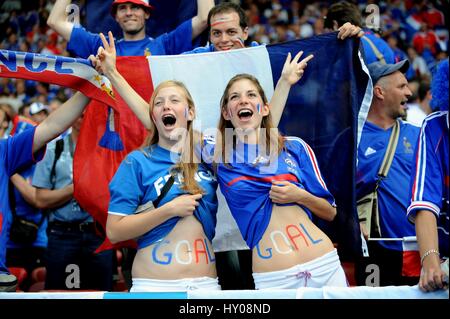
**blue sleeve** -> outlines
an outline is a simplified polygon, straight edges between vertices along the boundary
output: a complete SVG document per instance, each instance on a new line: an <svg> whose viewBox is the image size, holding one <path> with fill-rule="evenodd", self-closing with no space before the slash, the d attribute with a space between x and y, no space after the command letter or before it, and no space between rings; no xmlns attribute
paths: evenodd
<svg viewBox="0 0 450 319"><path fill-rule="evenodd" d="M52 189L54 186L50 179L51 170L53 163L55 155L55 142L48 145L48 149L43 160L36 165L32 180L32 185L39 188Z"/></svg>
<svg viewBox="0 0 450 319"><path fill-rule="evenodd" d="M164 34L156 38L155 41L162 43L165 49L167 55L175 55L180 54L187 51L192 50L192 19L186 21L181 24L174 30L169 33Z"/></svg>
<svg viewBox="0 0 450 319"><path fill-rule="evenodd" d="M287 143L294 143L295 146L294 151L297 155L298 161L300 168L301 182L304 186L306 190L315 196L323 198L329 202L332 206L336 206L334 198L328 190L326 185L321 174L317 160L313 151L311 147L307 143L300 139L295 139Z"/></svg>
<svg viewBox="0 0 450 319"><path fill-rule="evenodd" d="M215 138L212 136L204 136L203 143L203 145L198 144L197 146L196 144L195 151L197 156L201 155L201 161L208 170L213 171L214 149L215 151Z"/></svg>
<svg viewBox="0 0 450 319"><path fill-rule="evenodd" d="M142 176L141 170L142 168L139 164L133 153L132 153L123 160L111 181L109 185L110 197L108 212L117 215L130 215L134 213L143 200L144 192L143 192L141 176Z"/></svg>
<svg viewBox="0 0 450 319"><path fill-rule="evenodd" d="M73 27L70 39L67 45L67 50L78 57L84 58L88 58L90 54L96 55L98 49L102 44L101 40L98 34L88 32L85 28L81 27Z"/></svg>
<svg viewBox="0 0 450 319"><path fill-rule="evenodd" d="M215 51L213 45L207 45L209 46L198 47L190 51L183 52L182 54L192 54L207 53Z"/></svg>
<svg viewBox="0 0 450 319"><path fill-rule="evenodd" d="M436 137L432 131L428 130L427 121L425 121L421 129L418 141L416 146L414 160L412 167L411 181L410 185L411 193L411 203L407 211L408 220L414 223L416 213L421 210L427 210L433 212L437 218L441 210L443 190L442 187L443 176L440 166L440 161L436 153Z"/></svg>
<svg viewBox="0 0 450 319"><path fill-rule="evenodd" d="M37 127L33 127L11 137L7 139L7 150L5 158L5 166L8 176L12 175L18 171L24 169L29 166L42 159L46 148L44 147L36 153L36 157L35 158L32 152L34 135Z"/></svg>

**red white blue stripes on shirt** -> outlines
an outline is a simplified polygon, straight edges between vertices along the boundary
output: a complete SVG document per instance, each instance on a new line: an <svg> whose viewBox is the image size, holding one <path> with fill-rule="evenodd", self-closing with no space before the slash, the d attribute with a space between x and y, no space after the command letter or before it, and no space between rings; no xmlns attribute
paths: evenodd
<svg viewBox="0 0 450 319"><path fill-rule="evenodd" d="M314 153L310 146L301 139L296 137L285 137L285 140L290 141L296 141L300 143L303 147L308 155L309 160L310 159L315 175L317 179L321 185L325 190L328 190L320 172L318 163Z"/></svg>

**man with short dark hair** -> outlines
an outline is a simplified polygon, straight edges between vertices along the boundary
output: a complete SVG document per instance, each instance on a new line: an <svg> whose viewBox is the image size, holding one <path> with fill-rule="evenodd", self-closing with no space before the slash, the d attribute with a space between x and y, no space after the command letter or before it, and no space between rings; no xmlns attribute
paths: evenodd
<svg viewBox="0 0 450 319"><path fill-rule="evenodd" d="M254 41L247 45L246 44L249 35L248 30L248 19L244 10L239 5L232 2L222 2L212 8L209 12L207 21L210 44L206 46L196 48L191 51L184 52L184 54L201 53L219 51L224 51L243 48L249 46L251 47L260 45ZM355 24L345 23L341 27L336 29L339 31L338 38L341 39L358 35L362 29Z"/></svg>

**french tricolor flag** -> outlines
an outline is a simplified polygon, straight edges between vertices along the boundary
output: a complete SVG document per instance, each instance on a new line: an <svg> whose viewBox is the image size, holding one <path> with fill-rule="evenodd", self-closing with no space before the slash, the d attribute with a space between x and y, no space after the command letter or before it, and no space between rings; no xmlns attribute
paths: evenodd
<svg viewBox="0 0 450 319"><path fill-rule="evenodd" d="M419 249L416 236L409 236L403 238L403 257L402 276L409 277L419 277L421 269Z"/></svg>
<svg viewBox="0 0 450 319"><path fill-rule="evenodd" d="M174 79L184 82L195 100L197 111L197 128L203 131L215 128L218 122L220 98L229 79L238 73L250 73L258 78L270 100L288 53L293 55L302 50L305 57L310 54L314 55L300 81L292 87L279 128L284 134L301 137L313 148L326 184L335 197L338 210L336 241L340 243L343 255L359 253L360 245L359 231L354 204L354 176L358 135L370 105L371 87L367 71L360 57L358 39L337 40L337 33L330 33L310 38L273 45L261 46L229 51L176 56L118 57L117 64L118 70L145 100L149 100L154 87L165 80ZM0 77L11 77L31 79L70 87L81 91L93 99L86 111L75 154L74 165L75 197L83 208L105 226L109 199L108 184L120 163L129 152L141 146L147 133L143 126L111 86L108 80L96 72L86 60L19 52L0 51ZM231 235L226 226L216 229L217 237ZM229 250L224 246L215 246L216 251ZM344 154L342 158L336 158L334 154ZM226 205L220 205L220 210L227 209Z"/></svg>

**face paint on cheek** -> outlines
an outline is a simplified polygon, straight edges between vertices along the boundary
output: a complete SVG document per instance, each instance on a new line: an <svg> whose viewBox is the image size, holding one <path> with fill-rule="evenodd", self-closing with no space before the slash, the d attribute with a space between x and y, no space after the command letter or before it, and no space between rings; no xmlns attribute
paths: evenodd
<svg viewBox="0 0 450 319"><path fill-rule="evenodd" d="M188 116L188 107L185 107L184 114L184 115L187 120Z"/></svg>
<svg viewBox="0 0 450 319"><path fill-rule="evenodd" d="M257 107L258 114L261 114L261 106L258 102Z"/></svg>

